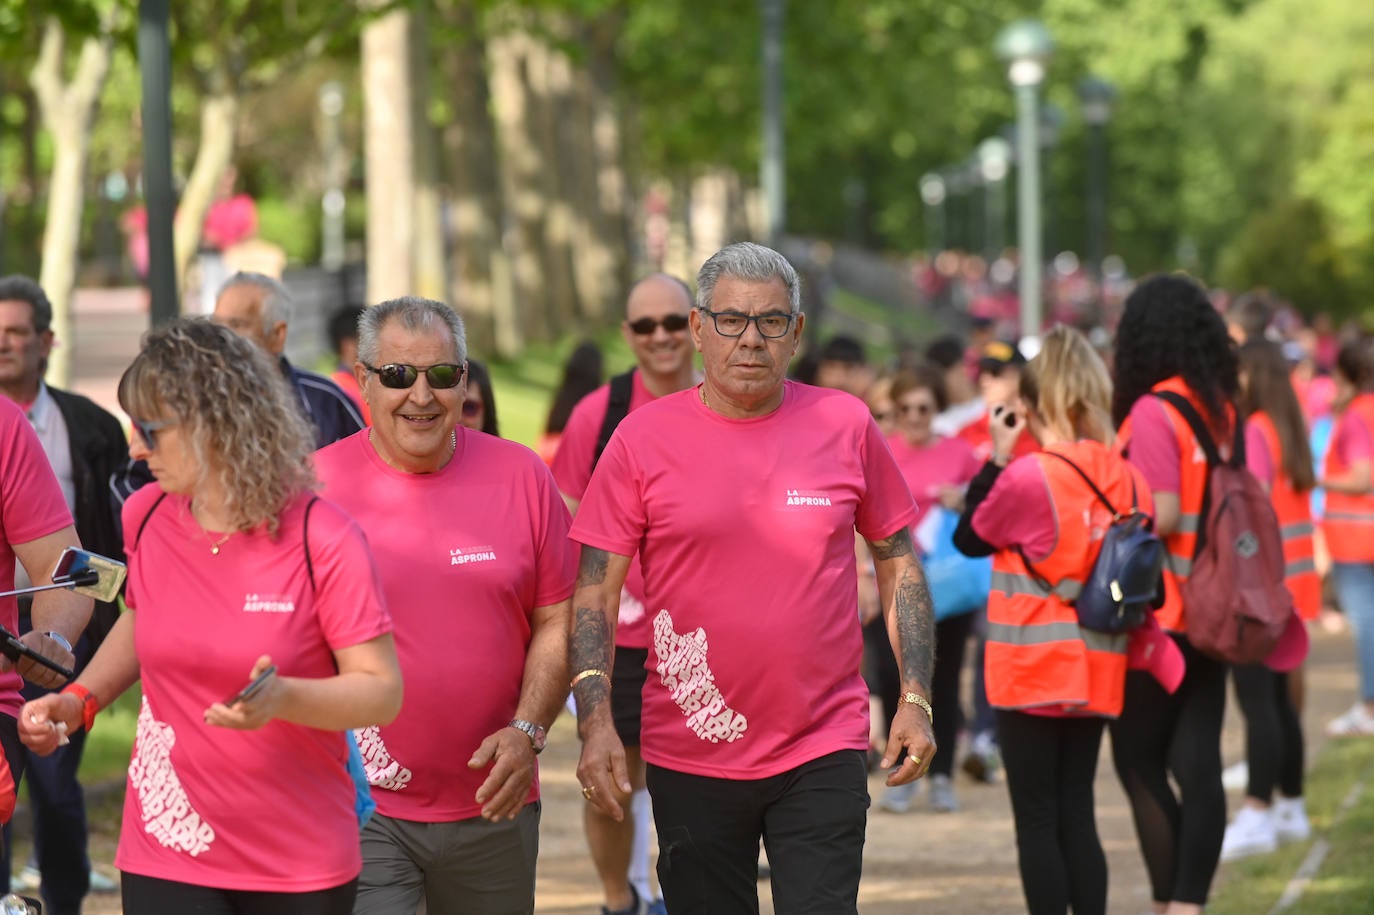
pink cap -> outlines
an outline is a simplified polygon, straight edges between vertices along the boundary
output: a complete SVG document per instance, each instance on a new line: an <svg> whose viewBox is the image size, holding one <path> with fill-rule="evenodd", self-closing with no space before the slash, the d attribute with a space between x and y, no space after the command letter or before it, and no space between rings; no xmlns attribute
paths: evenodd
<svg viewBox="0 0 1374 915"><path fill-rule="evenodd" d="M1306 658L1309 648L1309 639L1305 624L1295 611L1289 618L1287 625L1276 646L1264 661L1265 666L1276 672L1285 673L1298 668Z"/></svg>

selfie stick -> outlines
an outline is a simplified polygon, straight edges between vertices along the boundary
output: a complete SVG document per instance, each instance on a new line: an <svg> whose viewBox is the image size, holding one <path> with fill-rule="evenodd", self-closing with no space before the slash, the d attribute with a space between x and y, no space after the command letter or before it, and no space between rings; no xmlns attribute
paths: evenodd
<svg viewBox="0 0 1374 915"><path fill-rule="evenodd" d="M0 654L16 663L22 658L27 658L61 675L69 680L75 677L74 670L63 666L30 648L4 626L0 624ZM55 579L52 584L1 592L0 598L23 595L49 590L91 586L99 582L99 573L93 569L84 569L72 576L67 576Z"/></svg>

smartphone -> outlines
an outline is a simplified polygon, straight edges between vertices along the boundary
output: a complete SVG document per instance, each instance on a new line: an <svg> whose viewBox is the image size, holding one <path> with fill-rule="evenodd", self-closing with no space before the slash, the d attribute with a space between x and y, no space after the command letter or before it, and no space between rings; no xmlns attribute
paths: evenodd
<svg viewBox="0 0 1374 915"><path fill-rule="evenodd" d="M224 706L231 706L238 702L249 700L261 690L268 679L276 673L277 669L275 665L270 666L253 679L240 690L223 701Z"/></svg>
<svg viewBox="0 0 1374 915"><path fill-rule="evenodd" d="M993 415L995 419L1000 419L1003 424L1008 428L1014 428L1016 424L1017 418L1015 410L1005 405L999 405L993 408Z"/></svg>
<svg viewBox="0 0 1374 915"><path fill-rule="evenodd" d="M117 596L127 572L125 564L101 555L69 546L63 551L52 574L53 583L76 582L73 592L104 602L113 601Z"/></svg>

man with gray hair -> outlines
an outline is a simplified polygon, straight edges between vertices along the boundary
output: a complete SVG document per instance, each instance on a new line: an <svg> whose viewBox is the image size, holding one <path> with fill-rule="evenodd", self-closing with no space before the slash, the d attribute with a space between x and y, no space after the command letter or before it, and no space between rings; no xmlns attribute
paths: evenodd
<svg viewBox="0 0 1374 915"><path fill-rule="evenodd" d="M845 393L798 384L784 377L803 330L797 274L780 254L758 244L740 243L723 248L701 268L689 330L703 358L704 383L646 404L622 421L600 459L577 513L570 536L582 545L568 660L583 746L578 772L584 799L618 818L631 788L608 697L618 602L632 556L641 559L652 634L639 737L659 838L659 874L668 911L675 913L756 913L759 840L768 852L774 905L779 912L856 913L867 812L868 693L862 680L854 531L865 537L874 556L882 604L901 672L902 693L884 756L891 786L922 777L935 750L928 695L933 661L933 616L929 594L908 530L916 515L906 484L864 402ZM892 767L902 747L907 761Z"/></svg>
<svg viewBox="0 0 1374 915"><path fill-rule="evenodd" d="M413 913L423 898L431 915L503 915L533 911L540 810L536 757L567 694L567 630L576 559L566 507L544 462L525 446L462 427L460 418L466 394L467 356L462 323L450 307L435 301L406 297L370 307L360 320L357 376L373 427L318 451L315 464L323 494L349 513L367 535L395 626L397 652L406 682L406 701L394 723L356 732L378 809L362 832L363 861L355 912Z"/></svg>
<svg viewBox="0 0 1374 915"><path fill-rule="evenodd" d="M329 378L292 366L284 355L292 307L291 295L281 282L263 274L240 271L230 277L219 290L211 320L227 327L277 358L283 372L297 392L304 412L317 431L317 447L322 447L349 435L364 427L362 416L353 401Z"/></svg>

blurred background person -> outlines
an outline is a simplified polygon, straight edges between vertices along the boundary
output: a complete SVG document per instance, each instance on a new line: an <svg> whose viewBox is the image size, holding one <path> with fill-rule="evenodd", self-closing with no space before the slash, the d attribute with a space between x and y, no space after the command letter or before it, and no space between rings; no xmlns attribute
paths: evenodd
<svg viewBox="0 0 1374 915"><path fill-rule="evenodd" d="M863 399L874 377L874 370L868 363L866 350L861 341L847 334L838 334L829 338L818 351L814 384L845 391Z"/></svg>
<svg viewBox="0 0 1374 915"><path fill-rule="evenodd" d="M469 358L467 362L467 380L465 398L461 408L459 422L465 428L500 437L496 403L490 374L485 364L477 360Z"/></svg>
<svg viewBox="0 0 1374 915"><path fill-rule="evenodd" d="M600 347L593 341L585 340L578 343L565 362L561 379L557 388L536 450L548 465L552 465L553 459L574 408L584 397L602 385L604 374L604 358Z"/></svg>
<svg viewBox="0 0 1374 915"><path fill-rule="evenodd" d="M227 329L201 319L181 320L149 333L141 352L120 380L119 397L135 428L130 454L147 462L158 484L143 487L123 506L129 566L126 611L76 683L24 706L23 739L36 753L52 752L58 741L55 723L90 731L96 712L140 681L142 705L129 775L118 854L124 910L131 915L199 911L350 913L361 863L345 729L390 721L400 709L402 684L380 588L362 532L339 508L313 495L309 455L315 439L281 374L265 353ZM235 702L242 686L262 675L262 685L251 697Z"/></svg>
<svg viewBox="0 0 1374 915"><path fill-rule="evenodd" d="M1290 381L1288 363L1279 344L1268 341L1261 334L1239 347L1240 414L1246 425L1246 465L1270 494L1283 536L1287 584L1298 613L1306 621L1315 620L1320 611L1321 589L1315 566L1310 494L1316 478L1304 417ZM1303 801L1304 739L1299 712L1294 704L1289 679L1301 677L1301 669L1281 674L1261 663L1232 666L1236 696L1245 720L1248 781L1244 802L1224 834L1222 850L1223 861L1274 850L1280 841L1303 841L1311 832Z"/></svg>
<svg viewBox="0 0 1374 915"><path fill-rule="evenodd" d="M16 275L0 279L0 392L25 411L56 476L84 547L123 562L122 537L107 491L110 478L123 464L128 453L123 431L116 418L85 397L45 385L43 377L55 339L52 329L52 306L43 289L29 277ZM78 775L86 736L83 730L70 735L69 743L48 757L29 754L23 769L28 781L34 843L31 857L14 884L27 893L41 888L47 910L54 915L78 914L87 889L109 893L118 888L113 881L90 868L85 796ZM97 602L88 625L72 648L79 673L119 617L118 602ZM33 594L18 596L20 635L32 630ZM32 700L51 691L35 684L24 684L24 700ZM16 588L31 584L21 565L15 568ZM10 842L6 841L2 868L8 874Z"/></svg>
<svg viewBox="0 0 1374 915"><path fill-rule="evenodd" d="M357 360L357 323L365 308L361 306L342 306L329 317L328 334L331 351L335 359L335 367L328 377L352 399L361 414L365 425L370 422L369 412L361 397L361 391L354 374L354 366Z"/></svg>
<svg viewBox="0 0 1374 915"><path fill-rule="evenodd" d="M1226 821L1225 795L1221 781L1220 737L1224 713L1227 664L1196 650L1186 637L1186 607L1179 590L1193 559L1208 474L1205 453L1184 418L1151 392L1169 391L1186 398L1210 428L1224 455L1234 437L1238 384L1236 347L1206 291L1188 276L1159 274L1143 280L1129 296L1117 333L1113 421L1118 424L1122 450L1147 481L1155 506L1155 531L1166 544L1165 601L1155 617L1181 650L1187 667L1181 686L1172 695L1144 671L1128 674L1124 710L1110 727L1115 767L1132 807L1135 827L1151 883L1155 909L1173 915L1196 915L1206 902L1218 862Z"/></svg>
<svg viewBox="0 0 1374 915"><path fill-rule="evenodd" d="M1329 723L1326 731L1333 736L1374 736L1374 475L1370 472L1374 459L1374 357L1369 339L1361 337L1343 344L1336 357L1334 374L1337 390L1335 405L1337 416L1319 485L1326 491L1323 530L1332 565L1332 574L1339 603L1354 633L1360 693L1351 709Z"/></svg>

